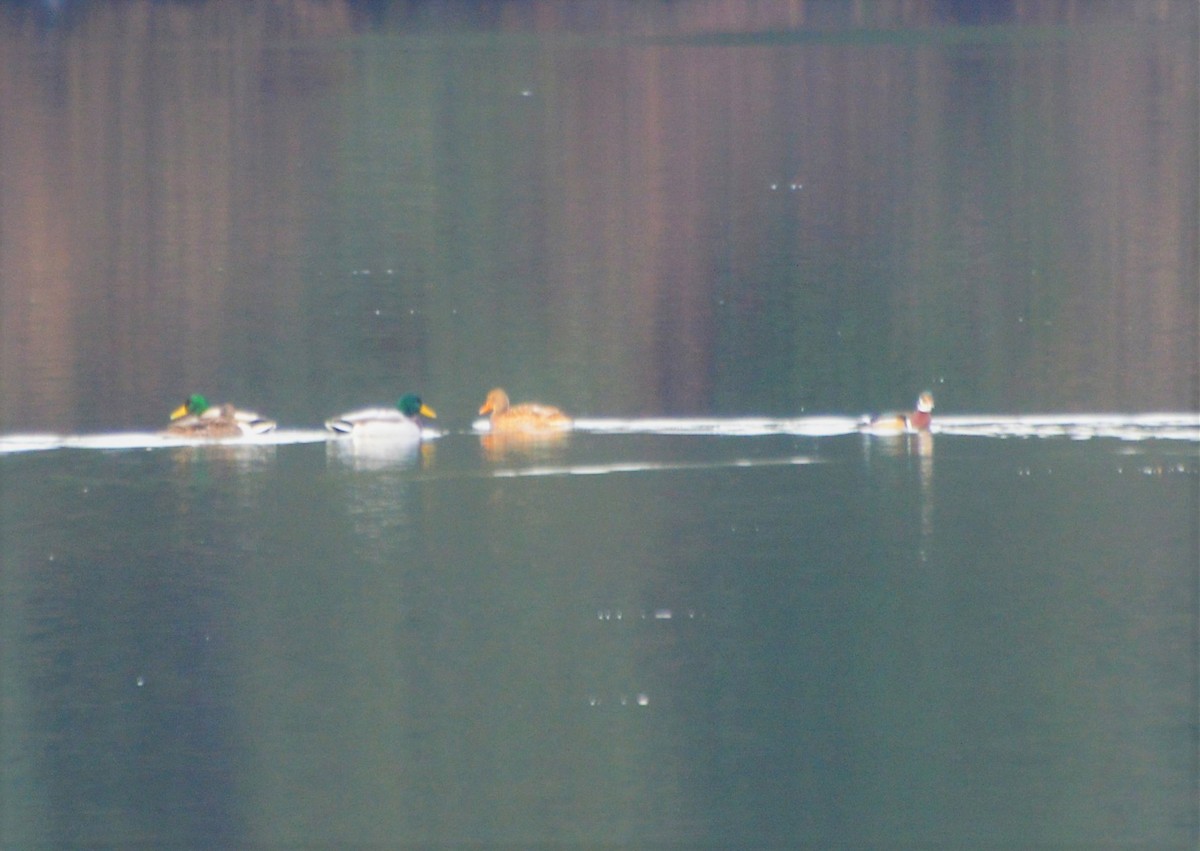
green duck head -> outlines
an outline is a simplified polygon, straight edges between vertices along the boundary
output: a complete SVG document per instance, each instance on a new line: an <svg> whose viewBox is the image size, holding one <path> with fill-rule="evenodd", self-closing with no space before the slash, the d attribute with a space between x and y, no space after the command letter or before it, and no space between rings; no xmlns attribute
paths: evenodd
<svg viewBox="0 0 1200 851"><path fill-rule="evenodd" d="M430 418L436 418L436 414L434 410L428 406L422 403L421 399L415 394L409 394L403 395L397 403L397 407L403 415L410 418L420 415Z"/></svg>
<svg viewBox="0 0 1200 851"><path fill-rule="evenodd" d="M187 415L200 415L209 408L209 404L207 400L203 395L197 394L192 394L176 409L170 415L170 420L175 420Z"/></svg>

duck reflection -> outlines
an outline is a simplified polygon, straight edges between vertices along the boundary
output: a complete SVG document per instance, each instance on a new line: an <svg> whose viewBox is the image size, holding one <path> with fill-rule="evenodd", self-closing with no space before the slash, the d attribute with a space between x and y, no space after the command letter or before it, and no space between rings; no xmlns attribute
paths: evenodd
<svg viewBox="0 0 1200 851"><path fill-rule="evenodd" d="M569 439L570 432L504 432L483 434L480 438L481 449L485 458L490 462L517 461L540 461L555 460L562 457Z"/></svg>
<svg viewBox="0 0 1200 851"><path fill-rule="evenodd" d="M277 447L273 444L235 444L214 442L192 446L184 446L174 447L171 451L171 458L174 465L179 471L200 471L218 467L240 473L251 473L262 469L275 460Z"/></svg>
<svg viewBox="0 0 1200 851"><path fill-rule="evenodd" d="M206 443L193 446L178 446L168 451L172 473L170 479L176 489L172 502L174 511L181 517L193 514L202 506L201 514L208 516L211 507L214 524L229 511L236 518L259 510L272 478L268 473L276 467L276 445ZM242 537L248 533L243 524L233 521L214 537L240 547Z"/></svg>
<svg viewBox="0 0 1200 851"><path fill-rule="evenodd" d="M928 431L908 433L904 432L884 434L863 432L862 441L865 457L869 462L872 454L877 452L887 457L902 458L931 459L933 452L933 433Z"/></svg>
<svg viewBox="0 0 1200 851"><path fill-rule="evenodd" d="M435 443L428 441L424 442L355 436L333 439L327 442L326 449L327 460L360 472L414 468L432 463L436 453Z"/></svg>
<svg viewBox="0 0 1200 851"><path fill-rule="evenodd" d="M916 456L918 465L919 499L922 536L921 558L924 562L928 557L928 544L933 534L933 492L932 488L933 472L933 434L927 430L908 436L909 451Z"/></svg>
<svg viewBox="0 0 1200 851"><path fill-rule="evenodd" d="M326 457L332 484L339 492L336 502L354 530L356 541L348 549L367 562L383 565L395 563L409 543L411 533L415 478L412 471L432 465L436 450L432 443L346 438L327 443Z"/></svg>
<svg viewBox="0 0 1200 851"><path fill-rule="evenodd" d="M920 559L924 562L928 557L928 548L934 529L933 465L934 449L934 434L928 430L890 434L863 434L864 459L869 465L876 452L888 458L914 460L917 479L917 491L921 537Z"/></svg>

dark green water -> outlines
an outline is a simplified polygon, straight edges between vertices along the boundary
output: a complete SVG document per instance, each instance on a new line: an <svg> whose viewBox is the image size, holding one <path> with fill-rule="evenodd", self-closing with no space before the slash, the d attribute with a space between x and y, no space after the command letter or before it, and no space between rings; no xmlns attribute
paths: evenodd
<svg viewBox="0 0 1200 851"><path fill-rule="evenodd" d="M1197 840L1197 623L1200 493L1197 285L1197 10L1192 2L962 9L936 3L131 3L5 4L0 10L0 438L0 845L7 847L848 847L1194 847ZM89 435L157 430L185 394L198 391L264 412L292 431L415 389L437 409L444 436L410 452L358 453L344 443L100 449ZM532 451L493 452L469 427L490 386L609 422ZM938 396L932 437L867 438L813 419L909 405L923 387ZM79 435L73 447L19 452L13 434ZM1152 411L1191 413L1174 433L1134 417ZM1087 431L1088 415L1115 412L1115 437ZM1085 429L1048 427L1038 414L1076 416ZM688 434L680 417L716 418Z"/></svg>
<svg viewBox="0 0 1200 851"><path fill-rule="evenodd" d="M546 470L482 460L477 437L450 434L413 462L360 469L320 445L280 446L255 457L220 448L5 456L5 832L14 845L245 844L608 843L620 845L951 845L1184 844L1195 827L1195 560L1198 475L1195 444L936 436L923 453L899 439L576 436Z"/></svg>

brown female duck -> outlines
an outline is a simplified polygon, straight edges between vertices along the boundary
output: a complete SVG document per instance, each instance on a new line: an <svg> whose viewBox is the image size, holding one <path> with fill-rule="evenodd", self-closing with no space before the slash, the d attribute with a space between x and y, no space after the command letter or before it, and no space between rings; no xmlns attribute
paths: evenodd
<svg viewBox="0 0 1200 851"><path fill-rule="evenodd" d="M506 392L500 388L495 388L488 393L485 401L479 410L480 415L490 414L491 432L540 432L545 433L569 431L573 425L572 419L557 407L538 403L525 403L512 405Z"/></svg>

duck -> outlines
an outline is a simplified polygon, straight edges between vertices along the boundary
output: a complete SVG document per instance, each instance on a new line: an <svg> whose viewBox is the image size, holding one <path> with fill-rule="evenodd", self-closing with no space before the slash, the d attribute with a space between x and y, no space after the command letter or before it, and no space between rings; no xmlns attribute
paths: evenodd
<svg viewBox="0 0 1200 851"><path fill-rule="evenodd" d="M539 403L524 403L512 406L506 392L500 388L495 388L488 392L485 402L479 409L479 415L490 414L490 425L492 433L503 432L548 433L568 431L573 427L573 420L559 408Z"/></svg>
<svg viewBox="0 0 1200 851"><path fill-rule="evenodd" d="M325 427L334 433L361 437L375 437L393 440L420 440L428 431L419 418L435 419L437 415L434 409L424 403L418 395L409 393L401 397L393 408L373 407L346 413L326 421Z"/></svg>
<svg viewBox="0 0 1200 851"><path fill-rule="evenodd" d="M275 429L276 423L253 412L240 410L230 403L212 406L202 394L192 394L176 409L169 415L171 421L166 430L170 435L214 439L240 437L265 434Z"/></svg>
<svg viewBox="0 0 1200 851"><path fill-rule="evenodd" d="M871 433L888 434L922 432L929 432L932 412L934 408L934 398L928 390L919 395L914 411L903 413L886 413L863 421L860 425L860 430Z"/></svg>

